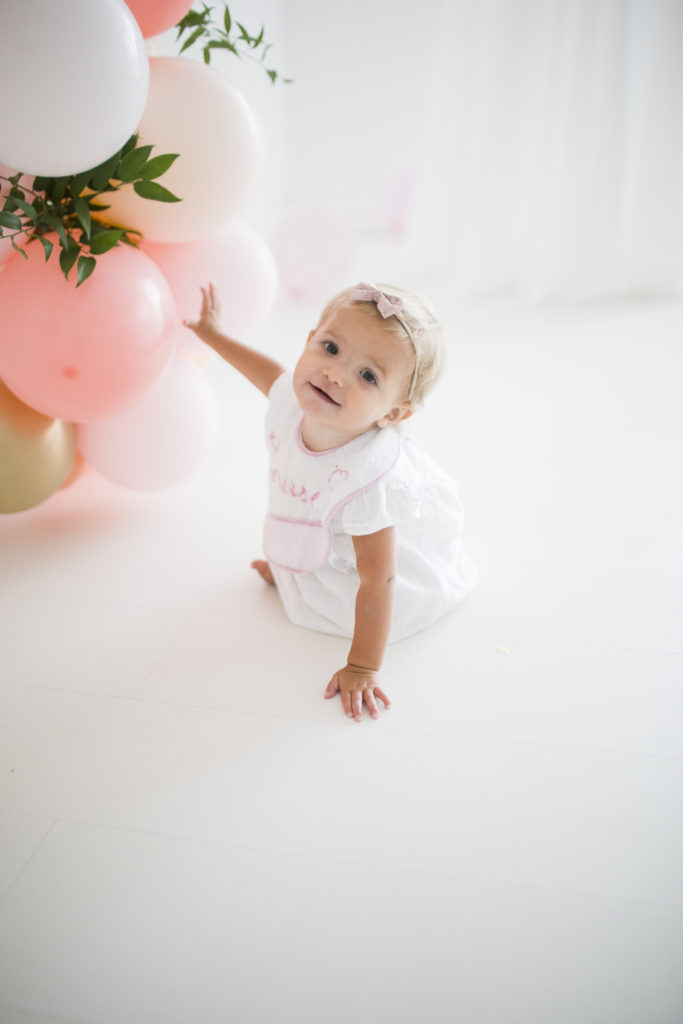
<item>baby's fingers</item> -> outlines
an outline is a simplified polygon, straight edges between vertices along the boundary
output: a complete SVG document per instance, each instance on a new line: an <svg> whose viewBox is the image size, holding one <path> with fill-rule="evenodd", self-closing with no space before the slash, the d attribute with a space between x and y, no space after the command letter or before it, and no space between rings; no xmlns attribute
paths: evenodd
<svg viewBox="0 0 683 1024"><path fill-rule="evenodd" d="M363 698L371 718L376 719L379 717L379 713L372 690L368 689L364 691Z"/></svg>
<svg viewBox="0 0 683 1024"><path fill-rule="evenodd" d="M334 697L339 690L339 681L338 676L339 675L335 674L328 684L324 694L324 698L327 699Z"/></svg>
<svg viewBox="0 0 683 1024"><path fill-rule="evenodd" d="M381 700L384 706L385 710L389 710L391 707L391 703L387 695L378 687L374 687L374 696Z"/></svg>

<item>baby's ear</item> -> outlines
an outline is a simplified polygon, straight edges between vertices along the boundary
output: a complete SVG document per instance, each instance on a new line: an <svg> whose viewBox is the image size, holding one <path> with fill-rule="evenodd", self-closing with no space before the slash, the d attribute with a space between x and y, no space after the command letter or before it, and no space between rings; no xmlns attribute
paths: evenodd
<svg viewBox="0 0 683 1024"><path fill-rule="evenodd" d="M415 411L411 403L404 403L391 409L390 412L377 421L377 426L381 428L395 424L412 416Z"/></svg>

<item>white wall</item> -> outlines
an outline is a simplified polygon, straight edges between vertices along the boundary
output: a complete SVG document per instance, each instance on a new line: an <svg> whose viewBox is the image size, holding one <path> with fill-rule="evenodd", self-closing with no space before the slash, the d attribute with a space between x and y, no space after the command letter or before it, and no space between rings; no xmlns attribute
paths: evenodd
<svg viewBox="0 0 683 1024"><path fill-rule="evenodd" d="M391 225L392 191L416 165L426 115L434 51L438 45L438 14L444 0L423 0L419 8L394 0L347 0L343 4L330 0L231 0L230 11L251 33L265 25L265 40L272 45L267 62L294 83L271 85L263 70L250 60L215 53L211 64L244 94L261 126L266 148L264 175L244 216L259 229L268 231L285 208L313 202L330 206L345 217L357 233L383 233ZM174 29L150 43L152 53L177 54ZM201 60L201 52L193 50L186 55Z"/></svg>
<svg viewBox="0 0 683 1024"><path fill-rule="evenodd" d="M283 0L281 6L287 69L297 81L286 88L285 113L287 121L288 162L283 196L288 203L319 202L328 203L348 217L357 232L376 232L386 229L393 186L416 166L429 99L432 58L438 46L437 16L442 0L424 0L418 5L386 0L348 0L344 4L326 0Z"/></svg>

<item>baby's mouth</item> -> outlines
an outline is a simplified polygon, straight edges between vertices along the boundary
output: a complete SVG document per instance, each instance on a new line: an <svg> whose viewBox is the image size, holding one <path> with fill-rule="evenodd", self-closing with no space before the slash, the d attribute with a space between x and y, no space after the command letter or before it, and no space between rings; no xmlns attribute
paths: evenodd
<svg viewBox="0 0 683 1024"><path fill-rule="evenodd" d="M334 399L323 390L315 385L311 383L310 385L316 394L325 401L336 406L340 405Z"/></svg>

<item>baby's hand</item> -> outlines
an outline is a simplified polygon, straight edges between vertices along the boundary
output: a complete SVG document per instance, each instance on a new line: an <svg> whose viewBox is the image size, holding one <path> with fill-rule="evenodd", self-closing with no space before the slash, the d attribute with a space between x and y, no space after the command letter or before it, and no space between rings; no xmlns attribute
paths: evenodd
<svg viewBox="0 0 683 1024"><path fill-rule="evenodd" d="M377 719L379 714L375 697L379 699L388 711L391 705L388 698L380 688L377 681L377 674L374 670L348 665L334 674L327 687L324 695L326 700L340 692L344 712L358 722L362 722L364 702L372 719Z"/></svg>
<svg viewBox="0 0 683 1024"><path fill-rule="evenodd" d="M202 338L206 335L220 330L220 318L221 308L217 290L214 285L210 283L207 288L201 287L202 302L199 319L195 321L183 320L183 324Z"/></svg>

